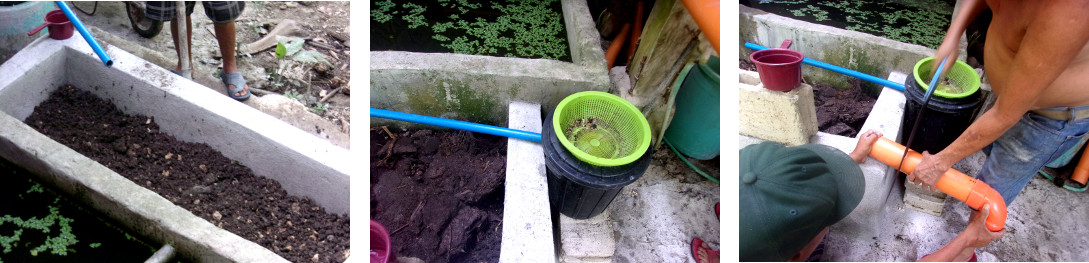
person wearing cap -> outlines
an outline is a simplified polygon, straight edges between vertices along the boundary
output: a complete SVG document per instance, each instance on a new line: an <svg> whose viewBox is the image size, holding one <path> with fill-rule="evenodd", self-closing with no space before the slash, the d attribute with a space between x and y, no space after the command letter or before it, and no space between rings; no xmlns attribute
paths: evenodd
<svg viewBox="0 0 1089 263"><path fill-rule="evenodd" d="M862 134L855 149L849 155L827 145L811 144L789 147L773 142L765 142L745 147L740 152L739 160L740 172L740 261L806 261L817 248L829 231L829 227L849 215L861 200L865 191L865 179L858 164L865 161L874 143L882 134L872 130ZM965 261L974 256L974 249L985 246L990 242L1000 237L1004 232L993 233L987 230L984 223L987 213L983 212L977 219L973 219L965 230L938 251L921 259L939 261Z"/></svg>

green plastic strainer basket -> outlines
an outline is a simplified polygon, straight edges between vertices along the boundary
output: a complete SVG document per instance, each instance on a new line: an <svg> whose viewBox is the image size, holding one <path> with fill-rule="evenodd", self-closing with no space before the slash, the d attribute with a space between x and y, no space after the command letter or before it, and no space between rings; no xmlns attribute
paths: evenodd
<svg viewBox="0 0 1089 263"><path fill-rule="evenodd" d="M938 89L933 94L944 98L956 99L966 97L974 93L979 89L981 82L979 76L972 67L958 59L953 66L945 69L948 72L944 80L938 84ZM916 63L913 70L916 82L925 90L929 89L929 82L932 77L932 67L931 63L934 63L934 57L929 57L923 59Z"/></svg>
<svg viewBox="0 0 1089 263"><path fill-rule="evenodd" d="M560 142L565 148L580 160L596 166L618 166L627 164L639 159L650 145L651 135L649 124L640 111L627 101L617 96L608 93L596 91L585 91L570 95L558 104L553 116L553 126Z"/></svg>

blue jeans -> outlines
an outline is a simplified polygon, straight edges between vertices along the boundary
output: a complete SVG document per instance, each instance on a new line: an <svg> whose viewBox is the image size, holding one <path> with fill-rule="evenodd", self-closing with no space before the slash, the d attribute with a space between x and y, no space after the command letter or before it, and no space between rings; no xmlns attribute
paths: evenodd
<svg viewBox="0 0 1089 263"><path fill-rule="evenodd" d="M1089 118L1071 121L1050 119L1030 112L1024 115L1021 120L1007 131L1003 135L984 150L988 157L978 177L997 191L1003 198L1007 205L1011 204L1018 194L1044 165L1060 157L1071 148L1077 145L1082 138L1089 130ZM1076 109L1088 108L1083 106Z"/></svg>

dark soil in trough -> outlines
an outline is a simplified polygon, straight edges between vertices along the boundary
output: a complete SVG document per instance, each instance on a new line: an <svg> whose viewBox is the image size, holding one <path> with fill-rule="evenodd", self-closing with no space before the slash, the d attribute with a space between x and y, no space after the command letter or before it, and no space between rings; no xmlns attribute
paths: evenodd
<svg viewBox="0 0 1089 263"><path fill-rule="evenodd" d="M414 130L395 134L394 140L380 127L371 130L371 213L371 218L381 223L391 234L394 253L398 256L416 257L428 262L498 262L501 240L506 151L506 138L463 131Z"/></svg>
<svg viewBox="0 0 1089 263"><path fill-rule="evenodd" d="M876 101L876 99L866 94L862 89L862 80L852 78L850 82L851 86L845 90L839 90L825 83L807 83L814 87L814 95L819 131L853 138L857 135ZM757 71L755 64L746 59L739 59L739 66L742 70Z"/></svg>
<svg viewBox="0 0 1089 263"><path fill-rule="evenodd" d="M102 217L61 195L50 187L35 181L36 175L0 157L0 214L6 219L0 219L0 238L19 238L8 244L11 250L0 254L0 262L143 262L152 255L159 246L140 237L130 235L117 226L115 222ZM45 244L48 238L57 242L56 250L46 247L45 251L38 251L35 256L32 251ZM18 226L17 221L28 222L42 220L48 222L35 226ZM65 225L70 232L70 239L65 237Z"/></svg>
<svg viewBox="0 0 1089 263"><path fill-rule="evenodd" d="M156 192L167 199L217 226L263 246L292 262L342 262L349 250L349 218L345 215L329 214L308 199L288 195L275 180L255 176L250 169L224 156L206 144L182 142L160 131L153 119L142 115L126 116L110 103L67 84L60 87L29 116L25 122L47 136L104 165L140 185Z"/></svg>

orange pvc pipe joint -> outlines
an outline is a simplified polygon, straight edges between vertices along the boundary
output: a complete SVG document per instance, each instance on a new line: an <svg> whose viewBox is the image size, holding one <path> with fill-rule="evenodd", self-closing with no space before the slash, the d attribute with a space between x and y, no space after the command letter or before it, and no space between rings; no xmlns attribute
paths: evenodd
<svg viewBox="0 0 1089 263"><path fill-rule="evenodd" d="M720 16L720 0L682 0L683 4L713 47L717 53L719 52Z"/></svg>
<svg viewBox="0 0 1089 263"><path fill-rule="evenodd" d="M631 31L631 36L628 47L628 51L627 55L629 60L633 57L637 42L641 34L643 26L643 22L644 4L642 1L638 1L636 7L636 9L634 26Z"/></svg>
<svg viewBox="0 0 1089 263"><path fill-rule="evenodd" d="M615 38L606 52L605 55L607 62L607 69L610 70L613 66L617 57L618 56L631 29L631 23L625 23L621 30Z"/></svg>
<svg viewBox="0 0 1089 263"><path fill-rule="evenodd" d="M1007 209L1005 201L995 190L985 183L953 169L949 169L939 180L936 186L939 190L965 203L974 209L979 210L986 204L990 204L990 213L986 221L987 228L993 232L1001 231L1004 227L1007 216ZM892 167L901 167L900 162L906 147L882 136L875 142L869 155L873 158ZM922 159L922 154L911 150L903 160L901 171L908 174L912 173Z"/></svg>
<svg viewBox="0 0 1089 263"><path fill-rule="evenodd" d="M1084 185L1089 181L1089 147L1087 147L1082 151L1082 155L1071 177L1071 179L1075 181Z"/></svg>

